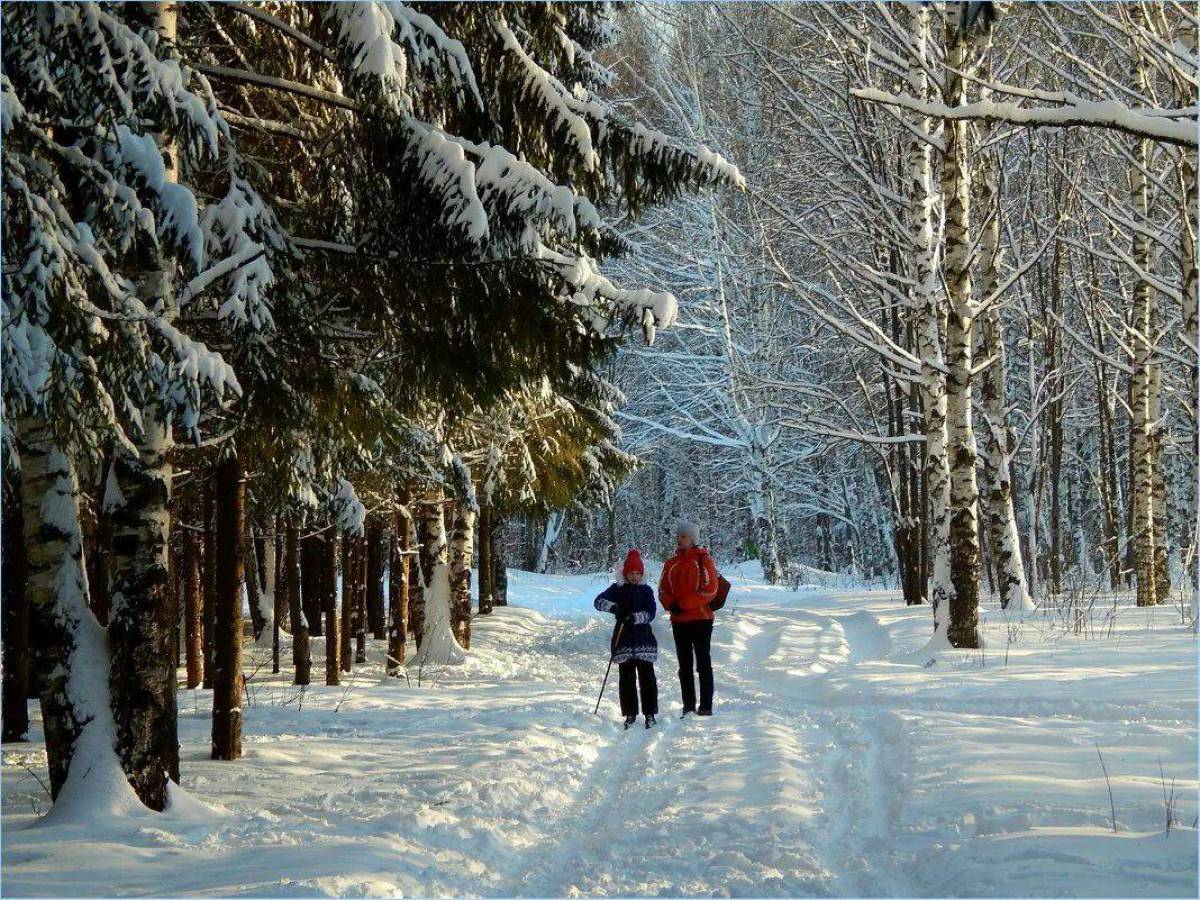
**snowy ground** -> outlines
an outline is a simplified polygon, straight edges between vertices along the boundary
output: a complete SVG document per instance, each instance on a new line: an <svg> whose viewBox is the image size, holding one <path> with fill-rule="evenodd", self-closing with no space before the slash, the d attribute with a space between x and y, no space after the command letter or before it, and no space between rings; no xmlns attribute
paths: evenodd
<svg viewBox="0 0 1200 900"><path fill-rule="evenodd" d="M675 719L679 698L668 625L658 620L663 723L653 731L619 729L613 684L598 717L592 715L611 620L592 611L590 601L606 582L599 577L511 576L513 606L476 621L469 662L381 683L378 659L342 688L314 687L303 694L257 670L246 706L246 758L234 764L208 761L209 696L185 691L180 698L184 800L170 812L103 821L37 822L48 800L32 773L45 771L40 743L3 746L3 893L7 895L574 895L1023 895L1197 896L1197 643L1174 609L1140 610L1101 597L1074 629L1064 613L1039 614L1011 629L997 613L987 614L987 652L943 654L931 667L917 651L928 637L929 609L902 607L893 593L775 589L740 576L716 627L717 709L712 720ZM1111 777L1116 833L1097 744ZM1173 786L1177 798L1169 835L1166 810Z"/></svg>

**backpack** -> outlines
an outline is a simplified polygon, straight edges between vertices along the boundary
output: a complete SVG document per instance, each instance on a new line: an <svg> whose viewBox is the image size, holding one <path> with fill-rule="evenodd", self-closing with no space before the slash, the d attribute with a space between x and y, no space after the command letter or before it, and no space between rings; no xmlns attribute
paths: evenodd
<svg viewBox="0 0 1200 900"><path fill-rule="evenodd" d="M713 599L709 604L710 609L714 612L723 608L726 603L731 587L730 582L718 573L717 580L717 592Z"/></svg>

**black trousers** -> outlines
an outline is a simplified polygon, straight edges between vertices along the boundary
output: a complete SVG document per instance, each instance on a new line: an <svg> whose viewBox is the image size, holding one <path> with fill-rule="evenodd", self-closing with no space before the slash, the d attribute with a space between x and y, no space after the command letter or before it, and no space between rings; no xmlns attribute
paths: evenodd
<svg viewBox="0 0 1200 900"><path fill-rule="evenodd" d="M694 669L699 679L699 708L711 710L713 699L713 676L710 649L713 624L712 619L671 624L679 663L679 675L684 710L696 710L697 704Z"/></svg>
<svg viewBox="0 0 1200 900"><path fill-rule="evenodd" d="M658 715L658 687L653 663L640 660L632 660L619 665L619 697L622 714L626 716L637 716L639 711L638 700L638 688L640 684L641 711L645 715Z"/></svg>

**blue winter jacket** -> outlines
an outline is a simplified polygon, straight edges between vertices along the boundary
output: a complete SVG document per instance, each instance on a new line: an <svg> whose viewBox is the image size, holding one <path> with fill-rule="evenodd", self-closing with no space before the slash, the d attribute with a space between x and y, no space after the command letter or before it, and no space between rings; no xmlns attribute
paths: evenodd
<svg viewBox="0 0 1200 900"><path fill-rule="evenodd" d="M656 604L652 588L645 584L634 585L625 583L611 585L594 600L594 606L598 611L614 613L617 619L610 645L615 663L619 664L635 660L653 663L657 658L658 646L649 622L655 618ZM633 623L624 625L617 642L617 630L622 616L632 613Z"/></svg>

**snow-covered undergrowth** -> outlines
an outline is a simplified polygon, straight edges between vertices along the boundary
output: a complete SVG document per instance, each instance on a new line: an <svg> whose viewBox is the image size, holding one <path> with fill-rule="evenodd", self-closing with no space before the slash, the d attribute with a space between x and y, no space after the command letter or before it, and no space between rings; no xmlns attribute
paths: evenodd
<svg viewBox="0 0 1200 900"><path fill-rule="evenodd" d="M512 606L475 620L471 654L461 665L425 667L383 684L381 646L373 646L371 662L342 687L297 691L251 654L244 760L233 764L208 761L209 694L180 693L184 787L190 797L167 814L55 824L37 821L48 800L30 772L44 767L40 743L3 747L3 881L6 895L234 894L271 895L463 894L500 896L609 895L1025 895L1196 896L1197 737L1195 638L1173 609L1091 609L1098 626L1077 635L1056 610L1012 625L997 612L985 613L986 652L945 652L931 666L917 651L928 639L929 609L902 607L893 592L792 590L751 582L742 566L730 604L716 625L717 715L680 721L669 624L654 622L663 651L658 668L665 719L656 730L620 731L612 683L599 717L591 714L604 665L609 620L590 610L605 578L511 574ZM1112 806L1097 746L1111 779Z"/></svg>

